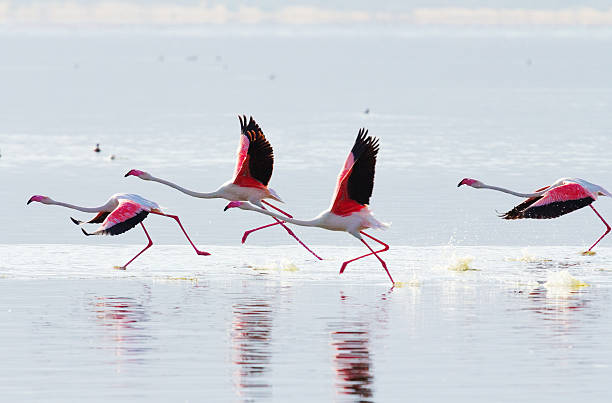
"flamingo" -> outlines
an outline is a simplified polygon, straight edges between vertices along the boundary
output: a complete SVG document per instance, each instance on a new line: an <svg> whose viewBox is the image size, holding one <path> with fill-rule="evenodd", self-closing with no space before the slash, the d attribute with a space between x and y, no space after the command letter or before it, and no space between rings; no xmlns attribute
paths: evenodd
<svg viewBox="0 0 612 403"><path fill-rule="evenodd" d="M54 200L49 197L40 195L35 195L30 198L27 203L36 202L49 205L57 205L88 213L98 213L94 218L86 222L80 221L71 217L72 222L78 225L89 223L97 223L101 224L95 232L89 233L82 228L81 229L86 236L95 235L117 235L125 232L140 224L144 232L148 239L148 245L143 249L123 266L116 266L117 269L126 270L128 265L145 251L153 245L152 240L142 222L147 216L150 213L171 218L177 222L187 239L198 255L209 256L208 252L198 250L189 237L182 225L178 216L163 213L157 203L153 202L135 194L115 194L103 205L99 207L90 208L78 206Z"/></svg>
<svg viewBox="0 0 612 403"><path fill-rule="evenodd" d="M592 249L610 232L611 227L591 204L600 196L612 197L612 194L602 187L579 178L561 178L550 185L539 189L532 193L521 193L495 186L488 185L480 181L469 178L465 178L459 182L458 187L465 185L478 189L482 188L499 191L527 199L506 213L499 215L504 219L510 220L526 218L537 219L549 219L556 218L587 206L589 206L602 221L606 227L606 232L583 254L593 254Z"/></svg>
<svg viewBox="0 0 612 403"><path fill-rule="evenodd" d="M237 155L237 161L233 179L225 183L214 192L202 193L189 190L167 180L155 177L148 173L140 170L132 169L125 176L135 176L144 180L159 182L193 197L208 199L221 198L230 201L247 201L265 210L264 204L288 217L292 216L264 199L269 199L283 203L280 196L272 189L267 186L272 174L274 161L273 150L259 126L251 116L249 120L244 116L238 116L241 126L241 135ZM292 230L285 225L283 221L275 217L275 223L248 230L243 234L242 243L244 243L250 233L279 224L301 245L318 259L323 260L299 239Z"/></svg>
<svg viewBox="0 0 612 403"><path fill-rule="evenodd" d="M390 225L379 221L373 216L368 206L373 189L376 159L379 148L378 139L368 135L368 131L362 128L358 133L356 140L339 175L331 206L316 217L310 220L298 220L291 217L283 217L276 213L258 207L250 203L239 201L232 201L224 209L236 208L255 211L297 225L311 227L317 227L333 231L344 231L359 239L371 252L344 262L339 270L341 275L349 263L373 255L378 259L393 284L395 284L385 262L380 258L379 253L389 250L389 245L363 231L370 228L379 229L385 229ZM366 237L384 246L375 252L362 236Z"/></svg>

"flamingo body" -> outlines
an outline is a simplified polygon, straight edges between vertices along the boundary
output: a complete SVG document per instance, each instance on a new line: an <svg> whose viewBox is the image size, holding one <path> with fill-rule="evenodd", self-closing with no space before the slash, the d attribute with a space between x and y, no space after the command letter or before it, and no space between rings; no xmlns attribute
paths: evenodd
<svg viewBox="0 0 612 403"><path fill-rule="evenodd" d="M379 260L392 283L395 283L385 264L378 254L388 250L390 246L363 231L371 228L382 229L387 228L388 224L378 221L373 215L368 206L373 189L376 159L379 148L378 140L368 134L368 130L362 129L358 133L356 141L339 174L330 208L311 220L298 220L291 217L287 218L275 213L241 201L232 201L224 209L237 208L255 211L291 223L303 226L318 227L333 231L342 231L347 232L361 241L371 252L343 263L339 272L342 273L350 262L372 255ZM384 248L375 252L362 236L369 238L381 244Z"/></svg>
<svg viewBox="0 0 612 403"><path fill-rule="evenodd" d="M151 213L168 217L176 220L179 226L190 243L198 255L210 255L208 253L197 249L187 234L182 225L178 216L166 214L162 212L158 204L143 197L135 194L118 193L110 197L108 201L103 205L99 207L89 208L56 201L46 196L36 195L31 197L27 203L38 202L45 204L62 206L84 212L97 213L94 218L86 222L75 219L71 217L72 222L78 225L90 223L97 223L101 224L94 232L89 233L81 229L84 234L88 236L93 235L119 235L131 229L140 223L149 241L147 246L123 266L117 268L125 270L128 265L147 249L153 245L153 243L143 223L144 219Z"/></svg>
<svg viewBox="0 0 612 403"><path fill-rule="evenodd" d="M588 254L598 242L610 232L611 228L608 224L592 205L600 196L612 197L612 194L602 187L580 178L561 178L550 185L539 189L530 194L526 194L495 186L488 185L472 178L465 178L457 186L465 185L476 188L482 188L495 190L521 197L528 197L524 201L499 217L509 220L522 219L550 219L559 217L587 206L591 208L606 226L606 232L587 250Z"/></svg>
<svg viewBox="0 0 612 403"><path fill-rule="evenodd" d="M287 217L292 217L288 213L266 201L266 199L282 202L280 196L268 186L273 170L274 160L273 149L259 126L251 116L248 120L244 115L239 117L241 128L241 133L237 151L236 164L232 179L211 193L202 193L189 190L164 179L157 178L144 171L132 169L125 176L136 176L144 180L155 181L177 189L181 192L194 197L211 199L216 197L230 201L247 201L265 210L264 204L282 213ZM275 218L275 224L263 226L245 232L242 239L243 244L248 235L253 232L276 225L280 225L298 242L317 258L322 259L303 243L282 221Z"/></svg>

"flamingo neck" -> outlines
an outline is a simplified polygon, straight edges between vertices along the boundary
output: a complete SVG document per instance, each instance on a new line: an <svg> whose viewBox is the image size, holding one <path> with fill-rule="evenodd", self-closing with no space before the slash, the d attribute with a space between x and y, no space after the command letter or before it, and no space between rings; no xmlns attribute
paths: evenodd
<svg viewBox="0 0 612 403"><path fill-rule="evenodd" d="M270 216L289 223L301 226L310 227L320 227L320 220L317 218L310 220L301 220L288 217L271 211L262 209L253 205L249 203L243 203L240 207L241 209L250 210L266 215Z"/></svg>
<svg viewBox="0 0 612 403"><path fill-rule="evenodd" d="M151 176L151 181L158 182L173 188L181 192L193 197L209 199L216 198L220 198L218 192L203 193L199 192L192 191L188 189L182 187L172 182L159 178Z"/></svg>
<svg viewBox="0 0 612 403"><path fill-rule="evenodd" d="M106 204L102 206L98 207L91 208L78 206L63 202L55 201L54 200L51 202L47 204L49 204L61 206L83 212L90 213L96 213L102 211L109 211L113 209L109 209L109 203Z"/></svg>
<svg viewBox="0 0 612 403"><path fill-rule="evenodd" d="M521 197L527 198L536 197L540 196L549 191L553 187L549 187L539 192L531 193L523 193L517 192L504 188L496 186L488 185L483 183L478 187L480 188L484 188L498 191Z"/></svg>

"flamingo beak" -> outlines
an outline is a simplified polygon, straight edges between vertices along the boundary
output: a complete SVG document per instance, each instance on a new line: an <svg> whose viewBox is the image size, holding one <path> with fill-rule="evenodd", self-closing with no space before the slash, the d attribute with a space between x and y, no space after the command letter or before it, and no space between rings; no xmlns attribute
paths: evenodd
<svg viewBox="0 0 612 403"><path fill-rule="evenodd" d="M233 201L229 203L228 203L224 209L224 211L226 211L231 208L235 208L240 206L242 203L238 201Z"/></svg>
<svg viewBox="0 0 612 403"><path fill-rule="evenodd" d="M31 197L27 202L26 204L29 205L33 200L32 201L33 197Z"/></svg>
<svg viewBox="0 0 612 403"><path fill-rule="evenodd" d="M133 170L131 170L125 174L124 177L127 177L131 175Z"/></svg>
<svg viewBox="0 0 612 403"><path fill-rule="evenodd" d="M459 187L465 184L465 179L464 179L462 180L461 180L457 186L458 187Z"/></svg>

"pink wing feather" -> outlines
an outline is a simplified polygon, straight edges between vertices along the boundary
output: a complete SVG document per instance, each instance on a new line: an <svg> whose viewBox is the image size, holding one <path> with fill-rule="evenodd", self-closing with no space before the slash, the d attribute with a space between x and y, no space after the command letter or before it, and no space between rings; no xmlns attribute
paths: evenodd
<svg viewBox="0 0 612 403"><path fill-rule="evenodd" d="M108 216L97 230L92 233L86 235L117 235L125 232L132 228L144 220L148 214L150 210L138 203L131 200L120 200L118 207L113 210Z"/></svg>
<svg viewBox="0 0 612 403"><path fill-rule="evenodd" d="M546 219L555 218L569 213L589 205L595 201L595 197L581 185L576 183L570 183L553 188L541 196L529 198L506 213L499 217L510 220L528 218L535 219Z"/></svg>
<svg viewBox="0 0 612 403"><path fill-rule="evenodd" d="M239 175L247 158L250 141L246 135L241 134L237 152L237 158L236 165L233 177L234 181Z"/></svg>
<svg viewBox="0 0 612 403"><path fill-rule="evenodd" d="M332 202L331 212L337 215L346 216L351 214L364 208L365 206L351 199L348 192L348 180L355 162L354 154L350 152L338 177L336 188L334 194L334 198Z"/></svg>
<svg viewBox="0 0 612 403"><path fill-rule="evenodd" d="M584 187L576 183L570 183L556 187L545 193L541 199L531 205L532 208L535 207L547 205L556 202L562 202L582 199L587 198L592 198L591 193L587 191Z"/></svg>

